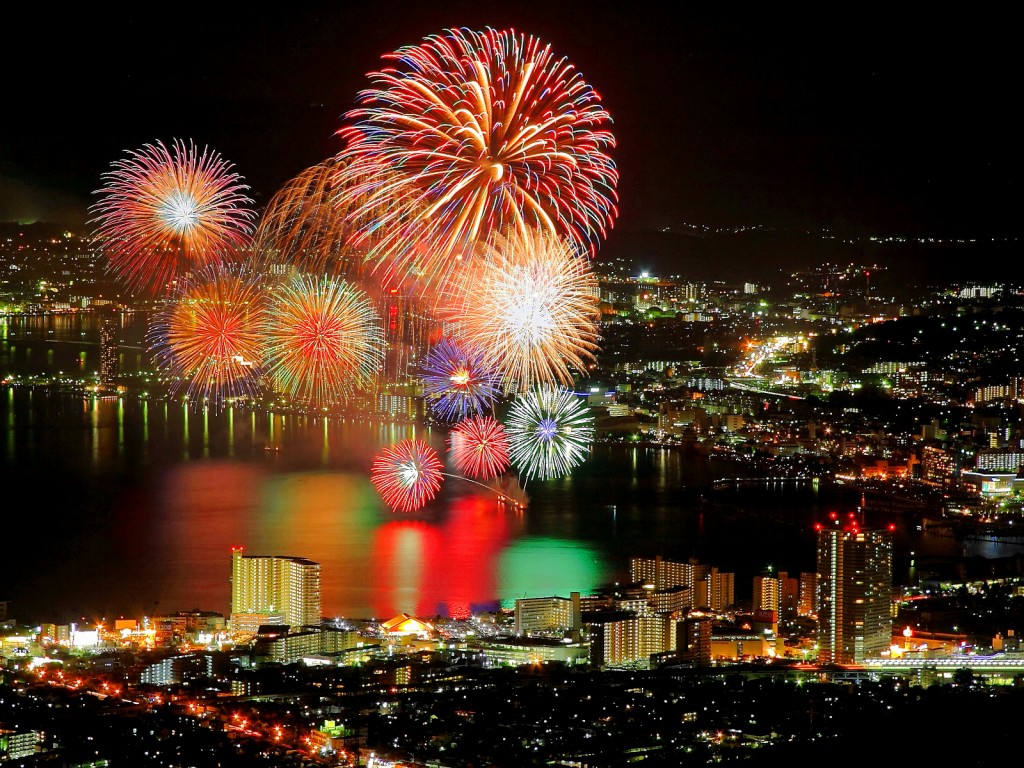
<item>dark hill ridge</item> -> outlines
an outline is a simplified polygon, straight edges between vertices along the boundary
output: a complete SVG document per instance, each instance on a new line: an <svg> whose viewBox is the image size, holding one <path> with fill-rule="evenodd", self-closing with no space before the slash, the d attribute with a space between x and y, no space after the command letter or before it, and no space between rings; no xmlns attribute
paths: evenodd
<svg viewBox="0 0 1024 768"><path fill-rule="evenodd" d="M878 279L894 279L903 284L934 285L984 281L1006 283L1024 283L1024 265L1020 260L1021 242L1016 240L961 242L880 241L867 238L843 239L822 233L762 230L706 233L674 231L614 232L598 252L597 261L604 264L622 258L636 270L661 275L678 275L687 280L780 283L793 271L818 267L827 263L844 266L849 264L884 267L887 273Z"/></svg>
<svg viewBox="0 0 1024 768"><path fill-rule="evenodd" d="M866 266L876 264L886 269L871 281L880 288L887 282L907 286L940 286L971 282L1024 284L1024 262L1021 258L1021 240L960 242L880 241L865 237L844 239L823 233L779 230L759 230L703 232L695 228L687 230L612 232L596 253L596 263L605 265L622 258L636 272L645 271L659 275L677 275L685 280L735 283L752 282L781 286L790 273L827 264ZM44 238L58 236L67 231L64 225L39 222L30 224L0 223L0 237Z"/></svg>

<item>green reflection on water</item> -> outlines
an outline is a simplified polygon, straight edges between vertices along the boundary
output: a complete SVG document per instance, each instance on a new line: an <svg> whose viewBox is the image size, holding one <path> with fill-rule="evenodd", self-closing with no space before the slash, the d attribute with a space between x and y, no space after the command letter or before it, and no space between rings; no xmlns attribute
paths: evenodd
<svg viewBox="0 0 1024 768"><path fill-rule="evenodd" d="M551 538L526 538L514 543L501 556L498 572L498 588L502 606L508 608L514 607L515 599L524 597L569 596L570 592L577 591L586 594L598 588L605 580L605 567L600 561L596 551L583 543Z"/></svg>

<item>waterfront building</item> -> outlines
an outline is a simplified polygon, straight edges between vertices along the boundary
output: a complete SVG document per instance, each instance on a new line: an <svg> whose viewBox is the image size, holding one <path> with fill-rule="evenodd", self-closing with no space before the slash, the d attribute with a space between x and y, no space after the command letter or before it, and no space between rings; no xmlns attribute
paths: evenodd
<svg viewBox="0 0 1024 768"><path fill-rule="evenodd" d="M571 593L569 598L555 596L545 597L516 599L514 610L514 630L516 635L553 634L578 632L580 628L580 620L581 602L579 593Z"/></svg>
<svg viewBox="0 0 1024 768"><path fill-rule="evenodd" d="M889 649L892 641L892 568L893 544L891 530L863 529L853 523L842 527L834 520L834 525L820 528L817 537L818 596L817 603L818 625L818 660L825 664L860 664L867 658L877 657Z"/></svg>
<svg viewBox="0 0 1024 768"><path fill-rule="evenodd" d="M242 547L233 547L232 552L232 611L232 629L240 631L235 618L241 619L243 615L280 615L281 623L294 627L321 625L320 564L304 558L280 556L244 556Z"/></svg>

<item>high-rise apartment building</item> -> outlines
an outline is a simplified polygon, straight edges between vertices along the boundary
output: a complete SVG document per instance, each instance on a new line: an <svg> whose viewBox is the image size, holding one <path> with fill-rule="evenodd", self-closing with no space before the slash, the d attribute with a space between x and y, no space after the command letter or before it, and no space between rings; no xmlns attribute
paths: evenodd
<svg viewBox="0 0 1024 768"><path fill-rule="evenodd" d="M772 611L775 621L778 621L781 605L781 591L779 578L770 574L753 576L753 610Z"/></svg>
<svg viewBox="0 0 1024 768"><path fill-rule="evenodd" d="M837 524L819 529L817 539L818 597L818 659L823 664L859 664L866 658L878 656L890 647L892 635L891 603L892 599L892 556L893 548L891 531L878 529L865 530L853 524L841 527Z"/></svg>
<svg viewBox="0 0 1024 768"><path fill-rule="evenodd" d="M515 600L514 615L515 634L522 635L578 632L580 628L581 601L579 593L574 592L567 598L555 596L536 598L523 598Z"/></svg>
<svg viewBox="0 0 1024 768"><path fill-rule="evenodd" d="M658 556L654 558L645 558L635 557L630 559L630 576L633 583L645 583L653 585L655 590L667 590L677 587L687 587L690 591L691 607L721 610L733 604L734 600L734 574L718 572L717 567L699 563L692 559L687 563L667 561Z"/></svg>
<svg viewBox="0 0 1024 768"><path fill-rule="evenodd" d="M304 558L277 556L244 556L242 547L232 547L232 600L231 605L232 627L237 629L240 617L258 615L279 616L283 623L293 627L319 625L321 620L320 564Z"/></svg>
<svg viewBox="0 0 1024 768"><path fill-rule="evenodd" d="M103 388L112 389L116 384L118 373L118 364L119 350L118 337L120 328L117 319L113 317L104 317L100 324L100 383Z"/></svg>

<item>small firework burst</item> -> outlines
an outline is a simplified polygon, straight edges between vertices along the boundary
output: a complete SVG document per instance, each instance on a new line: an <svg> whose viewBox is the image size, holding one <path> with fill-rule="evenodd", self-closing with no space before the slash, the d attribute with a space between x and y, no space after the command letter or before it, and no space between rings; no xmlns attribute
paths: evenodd
<svg viewBox="0 0 1024 768"><path fill-rule="evenodd" d="M506 426L509 439L511 463L528 479L536 477L542 480L564 476L585 459L594 436L593 417L585 401L570 390L547 387L540 387L518 396L510 408Z"/></svg>
<svg viewBox="0 0 1024 768"><path fill-rule="evenodd" d="M393 509L408 512L418 509L435 497L442 483L443 466L435 450L422 440L407 439L387 447L374 460L371 467L371 481L386 504Z"/></svg>
<svg viewBox="0 0 1024 768"><path fill-rule="evenodd" d="M490 408L498 394L499 379L493 368L487 365L482 354L471 346L450 337L444 337L428 352L422 367L423 394L432 411L438 418L450 422L475 414L484 412Z"/></svg>
<svg viewBox="0 0 1024 768"><path fill-rule="evenodd" d="M455 465L459 471L477 480L488 480L499 476L509 468L509 440L503 426L491 416L476 415L460 422L453 427L450 436L450 454Z"/></svg>

